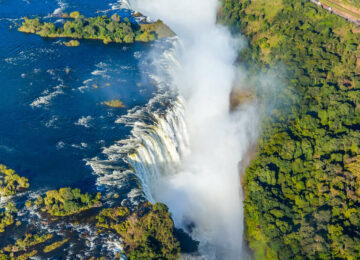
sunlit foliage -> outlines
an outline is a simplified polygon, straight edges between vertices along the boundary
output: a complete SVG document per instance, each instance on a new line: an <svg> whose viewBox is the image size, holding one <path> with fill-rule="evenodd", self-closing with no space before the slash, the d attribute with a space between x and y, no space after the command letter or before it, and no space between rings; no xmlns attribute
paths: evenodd
<svg viewBox="0 0 360 260"><path fill-rule="evenodd" d="M359 29L345 20L324 10L305 0L280 0L272 1L224 0L219 18L221 22L231 25L232 32L245 34L251 45L240 53L239 60L246 63L250 73L285 67L285 71L279 71L280 77L285 86L277 97L282 103L275 109L266 114L271 116L264 119L263 132L258 145L258 153L247 170L245 179L246 197L245 203L246 237L257 259L358 259L360 255L360 187L359 179L360 130L360 51L359 47L360 39Z"/></svg>
<svg viewBox="0 0 360 260"><path fill-rule="evenodd" d="M37 207L51 215L56 216L65 216L74 214L97 206L101 206L100 198L102 194L98 193L96 195L92 195L88 193L82 194L80 189L62 188L58 189L60 190L51 190L47 191L45 197L39 196L34 203Z"/></svg>
<svg viewBox="0 0 360 260"><path fill-rule="evenodd" d="M9 169L4 165L0 164L0 195L3 196L8 196L16 194L18 192L26 189L29 188L29 183L27 178L19 176L20 175L16 174L14 170L10 169Z"/></svg>

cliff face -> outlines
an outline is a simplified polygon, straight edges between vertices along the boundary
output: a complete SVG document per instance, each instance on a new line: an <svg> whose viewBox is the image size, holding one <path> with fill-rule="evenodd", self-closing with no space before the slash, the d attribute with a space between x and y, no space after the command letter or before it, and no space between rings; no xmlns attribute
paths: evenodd
<svg viewBox="0 0 360 260"><path fill-rule="evenodd" d="M280 88L276 96L277 106L270 111L264 111L262 134L257 149L257 155L247 170L245 184L246 193L245 206L246 237L257 259L357 259L360 252L360 236L357 231L360 227L360 212L359 208L360 188L357 175L360 140L359 130L360 72L358 64L360 36L355 25L307 1L283 0L269 1L223 0L219 15L219 21L230 26L233 33L241 33L248 38L250 46L239 54L239 60L248 68L250 76L256 77L259 72L277 71L280 81L285 87ZM256 93L262 103L268 99L260 87Z"/></svg>

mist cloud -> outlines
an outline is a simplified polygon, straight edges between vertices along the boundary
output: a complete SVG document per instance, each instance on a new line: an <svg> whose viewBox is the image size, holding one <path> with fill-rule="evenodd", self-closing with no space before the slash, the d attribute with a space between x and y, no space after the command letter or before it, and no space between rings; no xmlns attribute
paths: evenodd
<svg viewBox="0 0 360 260"><path fill-rule="evenodd" d="M232 113L229 112L229 97L236 74L236 69L233 64L236 58L239 42L232 38L228 30L216 24L216 13L219 3L215 0L138 0L133 3L134 8L153 18L159 18L169 25L179 37L179 43L177 47L177 58L181 66L173 70L173 84L185 98L187 103L186 117L190 141L190 154L184 160L180 171L174 175L162 178L153 190L155 199L164 202L169 206L176 224L192 232L193 237L200 241L200 252L208 259L242 259L243 229L243 213L242 196L238 165L244 158L250 146L257 137L258 121L258 113L256 105L249 104ZM194 229L188 228L190 224L194 224Z"/></svg>

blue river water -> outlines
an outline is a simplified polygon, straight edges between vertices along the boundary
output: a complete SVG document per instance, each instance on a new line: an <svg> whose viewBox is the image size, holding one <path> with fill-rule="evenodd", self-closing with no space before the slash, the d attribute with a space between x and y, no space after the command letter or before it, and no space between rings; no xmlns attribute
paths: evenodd
<svg viewBox="0 0 360 260"><path fill-rule="evenodd" d="M44 190L68 186L81 188L86 191L95 191L95 178L90 167L86 165L85 159L102 156L101 149L129 135L131 129L122 124L116 124L115 120L135 106L143 106L156 93L156 89L152 83L144 66L148 54L152 46L144 44L124 45L111 44L105 45L99 41L81 41L80 47L72 48L62 46L59 39L43 39L36 35L23 34L14 29L16 23L21 23L21 17L39 17L43 19L60 19L47 16L61 12L79 11L86 16L95 16L101 14L112 15L115 11L123 16L127 16L127 10L117 10L119 3L114 0L93 1L83 0L62 1L50 0L43 1L33 0L0 0L0 163L5 164L30 180L31 191ZM125 104L125 108L116 109L107 107L102 102L118 98Z"/></svg>
<svg viewBox="0 0 360 260"><path fill-rule="evenodd" d="M123 250L120 238L116 233L97 232L95 217L100 207L63 218L51 218L34 207L25 207L25 200L33 200L49 190L64 187L80 188L84 192L102 192L102 201L96 206L110 206L125 205L134 208L141 203L148 201L154 202L152 191L153 183L161 177L171 173L179 166L183 154L187 151L188 141L186 131L184 102L172 85L172 69L179 65L175 57L176 37L156 41L151 43L117 44L105 44L101 41L80 40L80 47L66 47L61 43L69 39L44 39L37 35L18 32L17 28L25 17L33 18L38 17L43 21L62 22L61 14L78 11L86 17L119 14L123 19L127 17L134 23L136 19L126 0L0 0L0 162L30 180L30 189L11 198L0 197L0 214L8 199L15 201L18 211L15 216L16 224L9 226L0 235L0 250L28 233L39 234L54 234L54 240L69 239L62 247L45 254L46 259L91 259L103 256L113 260ZM122 100L123 108L110 108L103 103L111 100ZM41 244L36 250L43 250ZM39 251L39 258L45 252Z"/></svg>

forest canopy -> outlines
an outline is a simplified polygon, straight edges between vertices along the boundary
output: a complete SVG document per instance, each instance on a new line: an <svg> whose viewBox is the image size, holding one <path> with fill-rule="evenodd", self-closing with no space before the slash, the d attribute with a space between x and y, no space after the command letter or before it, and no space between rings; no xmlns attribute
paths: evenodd
<svg viewBox="0 0 360 260"><path fill-rule="evenodd" d="M234 34L242 33L249 39L249 47L239 53L239 62L245 63L250 74L279 70L280 80L285 87L279 91L277 98L282 103L264 116L263 130L257 149L257 154L247 170L245 181L246 196L245 203L246 238L254 251L256 259L358 259L360 255L360 168L360 36L360 29L343 19L305 0L278 0L272 1L224 0L219 15L219 20L230 27ZM259 97L263 97L260 88L255 88Z"/></svg>

